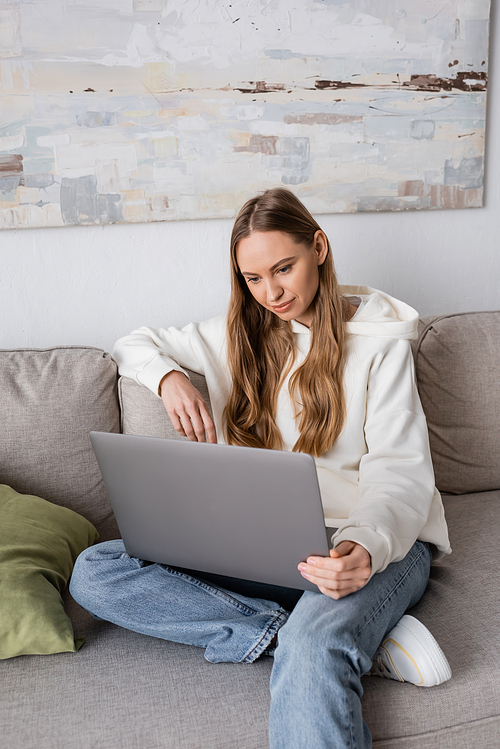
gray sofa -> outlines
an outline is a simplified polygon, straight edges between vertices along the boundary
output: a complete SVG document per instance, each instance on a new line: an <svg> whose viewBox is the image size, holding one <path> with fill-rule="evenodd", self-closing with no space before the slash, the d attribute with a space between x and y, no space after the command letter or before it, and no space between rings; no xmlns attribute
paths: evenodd
<svg viewBox="0 0 500 749"><path fill-rule="evenodd" d="M453 669L451 682L429 689L364 676L364 711L377 749L463 749L500 747L500 567L498 535L500 527L500 312L478 312L423 319L414 349L419 390L428 420L437 486L443 493L453 553L433 567L426 595L412 611L437 637ZM136 634L90 617L65 592L65 603L76 633L87 639L79 652L16 657L0 662L0 748L8 749L265 749L267 742L268 684L273 659L264 656L252 665L206 663L201 650ZM105 540L119 536L88 438L89 430L118 431L176 438L160 401L130 380L119 379L111 356L94 348L61 347L0 352L1 403L0 483L71 508L91 520ZM194 375L194 383L203 390L203 379Z"/></svg>

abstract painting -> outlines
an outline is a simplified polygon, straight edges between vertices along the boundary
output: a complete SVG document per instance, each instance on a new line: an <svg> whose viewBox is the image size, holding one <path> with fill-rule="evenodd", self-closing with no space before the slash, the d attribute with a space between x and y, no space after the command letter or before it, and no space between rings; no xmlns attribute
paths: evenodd
<svg viewBox="0 0 500 749"><path fill-rule="evenodd" d="M8 0L0 6L1 117L0 122L0 229L224 217L233 217L245 199L271 186L288 185L314 213L414 210L482 206L490 0L98 0Z"/></svg>

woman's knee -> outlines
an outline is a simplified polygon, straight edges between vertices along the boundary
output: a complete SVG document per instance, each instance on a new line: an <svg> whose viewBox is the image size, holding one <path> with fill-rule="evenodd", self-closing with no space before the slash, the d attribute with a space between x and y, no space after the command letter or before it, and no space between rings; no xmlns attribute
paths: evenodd
<svg viewBox="0 0 500 749"><path fill-rule="evenodd" d="M117 567L116 562L127 555L122 540L118 539L97 544L86 549L80 554L75 563L70 582L69 589L72 596L79 604L91 611L91 605L97 590L101 590L109 581L109 562L113 563L112 567Z"/></svg>
<svg viewBox="0 0 500 749"><path fill-rule="evenodd" d="M302 659L312 660L316 657L324 658L327 651L336 647L343 648L349 639L348 628L341 626L339 617L334 614L335 602L323 594L308 593L303 596L278 634L278 643L283 653L286 650L296 655Z"/></svg>
<svg viewBox="0 0 500 749"><path fill-rule="evenodd" d="M313 610L300 612L294 619L295 610L278 634L278 647L275 653L277 676L285 674L287 679L299 678L301 683L310 685L324 684L325 680L331 686L337 683L341 685L351 684L355 690L362 675L368 670L371 664L371 660L356 641L354 634L355 626L350 626L349 622L337 615L338 603L330 599L333 605L326 600L311 601ZM275 678L272 683L274 687L279 684L279 679Z"/></svg>

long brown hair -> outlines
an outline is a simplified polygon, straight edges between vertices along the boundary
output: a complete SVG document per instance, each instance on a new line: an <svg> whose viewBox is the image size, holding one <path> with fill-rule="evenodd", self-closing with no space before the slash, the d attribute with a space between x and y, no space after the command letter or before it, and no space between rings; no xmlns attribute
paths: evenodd
<svg viewBox="0 0 500 749"><path fill-rule="evenodd" d="M227 323L228 364L232 378L232 387L223 415L227 444L279 449L283 447L282 436L276 424L277 398L280 388L295 360L296 348L290 324L262 306L254 299L238 266L236 254L239 241L255 232L279 231L290 235L295 242L312 248L315 234L320 228L308 210L292 192L283 188L273 188L247 201L236 218L231 237L231 292ZM308 354L290 378L289 389L293 402L297 403L295 396L298 389L303 408L296 415L300 435L292 451L308 453L317 457L332 447L341 432L345 419L345 404L342 381L345 344L345 325L348 303L340 293L333 264L329 240L326 260L319 267L319 285L312 304L311 344Z"/></svg>

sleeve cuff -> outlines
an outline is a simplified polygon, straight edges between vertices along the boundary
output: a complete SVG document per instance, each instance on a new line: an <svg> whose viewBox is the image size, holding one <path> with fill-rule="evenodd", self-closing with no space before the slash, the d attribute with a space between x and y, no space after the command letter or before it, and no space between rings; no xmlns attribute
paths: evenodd
<svg viewBox="0 0 500 749"><path fill-rule="evenodd" d="M371 556L371 570L370 579L375 573L384 570L388 563L389 551L387 542L384 537L368 526L351 526L340 530L332 537L334 548L343 541L351 541L357 543L365 548Z"/></svg>
<svg viewBox="0 0 500 749"><path fill-rule="evenodd" d="M168 357L157 355L142 371L137 373L137 380L139 384L143 385L149 389L159 398L159 386L161 381L165 375L174 370L182 372L190 379L188 373L175 362Z"/></svg>

